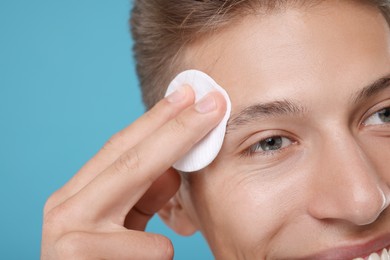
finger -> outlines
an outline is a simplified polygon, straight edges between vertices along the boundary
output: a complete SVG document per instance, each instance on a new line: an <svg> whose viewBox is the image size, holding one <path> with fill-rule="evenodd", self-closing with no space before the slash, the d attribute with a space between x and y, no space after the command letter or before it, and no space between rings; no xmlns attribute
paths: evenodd
<svg viewBox="0 0 390 260"><path fill-rule="evenodd" d="M83 166L77 174L73 176L71 180L56 192L56 200L47 208L52 208L78 192L80 190L101 172L114 162L119 156L162 126L162 125L176 116L185 108L194 103L194 93L190 86L184 86L183 88L179 89L175 96L171 95L158 103L151 109L129 126L113 136L95 156Z"/></svg>
<svg viewBox="0 0 390 260"><path fill-rule="evenodd" d="M57 253L56 259L173 259L173 247L171 241L167 238L163 236L139 231L127 230L120 231L108 233L99 233L77 232L68 233L59 240L56 245Z"/></svg>
<svg viewBox="0 0 390 260"><path fill-rule="evenodd" d="M206 135L209 131L215 127L222 118L226 110L226 103L223 96L220 93L212 92L196 104L187 109L177 117L166 124L159 129L153 134L127 152L71 199L70 203L74 203L76 209L85 205L90 205L89 211L77 211L84 214L86 218L100 219L103 215L120 217L116 221L121 220L123 225L124 218L129 210L140 198L157 178L169 168L176 161L182 156L196 143Z"/></svg>
<svg viewBox="0 0 390 260"><path fill-rule="evenodd" d="M170 169L157 179L130 211L125 220L125 227L130 229L139 230L144 230L147 224L151 217L163 207L176 193L180 186L181 181L180 176L174 169L170 168Z"/></svg>

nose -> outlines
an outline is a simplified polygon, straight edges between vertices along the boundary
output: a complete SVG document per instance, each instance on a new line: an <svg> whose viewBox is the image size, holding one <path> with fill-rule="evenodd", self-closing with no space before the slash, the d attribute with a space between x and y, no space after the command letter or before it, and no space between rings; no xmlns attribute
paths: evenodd
<svg viewBox="0 0 390 260"><path fill-rule="evenodd" d="M375 221L381 213L389 206L390 200L390 190L380 173L376 171L375 167L369 157L351 134L346 133L344 134L334 134L325 141L321 150L314 156L313 173L311 196L311 200L309 204L309 212L314 218L321 219L343 220L358 225L366 225Z"/></svg>

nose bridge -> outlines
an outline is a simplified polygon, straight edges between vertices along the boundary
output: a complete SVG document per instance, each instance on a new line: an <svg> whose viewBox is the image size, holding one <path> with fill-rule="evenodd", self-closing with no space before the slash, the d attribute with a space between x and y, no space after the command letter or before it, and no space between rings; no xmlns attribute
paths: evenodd
<svg viewBox="0 0 390 260"><path fill-rule="evenodd" d="M387 186L381 181L380 177L361 147L352 134L347 131L337 132L332 131L321 143L324 145L315 160L314 171L313 199L311 204L309 210L314 217L321 219L342 219L358 225L364 225L373 222L388 205L390 192Z"/></svg>

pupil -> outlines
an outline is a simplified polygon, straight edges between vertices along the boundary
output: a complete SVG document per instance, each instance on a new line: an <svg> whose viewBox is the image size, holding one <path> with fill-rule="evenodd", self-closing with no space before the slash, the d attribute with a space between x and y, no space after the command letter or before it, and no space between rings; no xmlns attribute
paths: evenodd
<svg viewBox="0 0 390 260"><path fill-rule="evenodd" d="M390 122L390 108L386 108L378 112L379 116L382 121L387 123Z"/></svg>
<svg viewBox="0 0 390 260"><path fill-rule="evenodd" d="M260 144L263 151L276 150L280 149L282 146L282 137L270 137L272 138L268 138L261 142Z"/></svg>
<svg viewBox="0 0 390 260"><path fill-rule="evenodd" d="M275 140L272 138L266 140L267 144L271 146L275 145Z"/></svg>

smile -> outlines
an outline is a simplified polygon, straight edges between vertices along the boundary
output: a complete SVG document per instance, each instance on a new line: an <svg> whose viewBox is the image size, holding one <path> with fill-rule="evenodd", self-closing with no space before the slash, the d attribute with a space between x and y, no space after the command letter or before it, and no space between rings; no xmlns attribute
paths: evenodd
<svg viewBox="0 0 390 260"><path fill-rule="evenodd" d="M352 260L390 260L390 249L387 249L385 248L378 252L374 252L367 256L368 257L362 258L364 257L355 258Z"/></svg>
<svg viewBox="0 0 390 260"><path fill-rule="evenodd" d="M316 259L327 260L345 260L349 259L354 260L390 260L390 233L378 237L365 243L339 247L334 248L330 249L302 258L296 258L302 260Z"/></svg>

